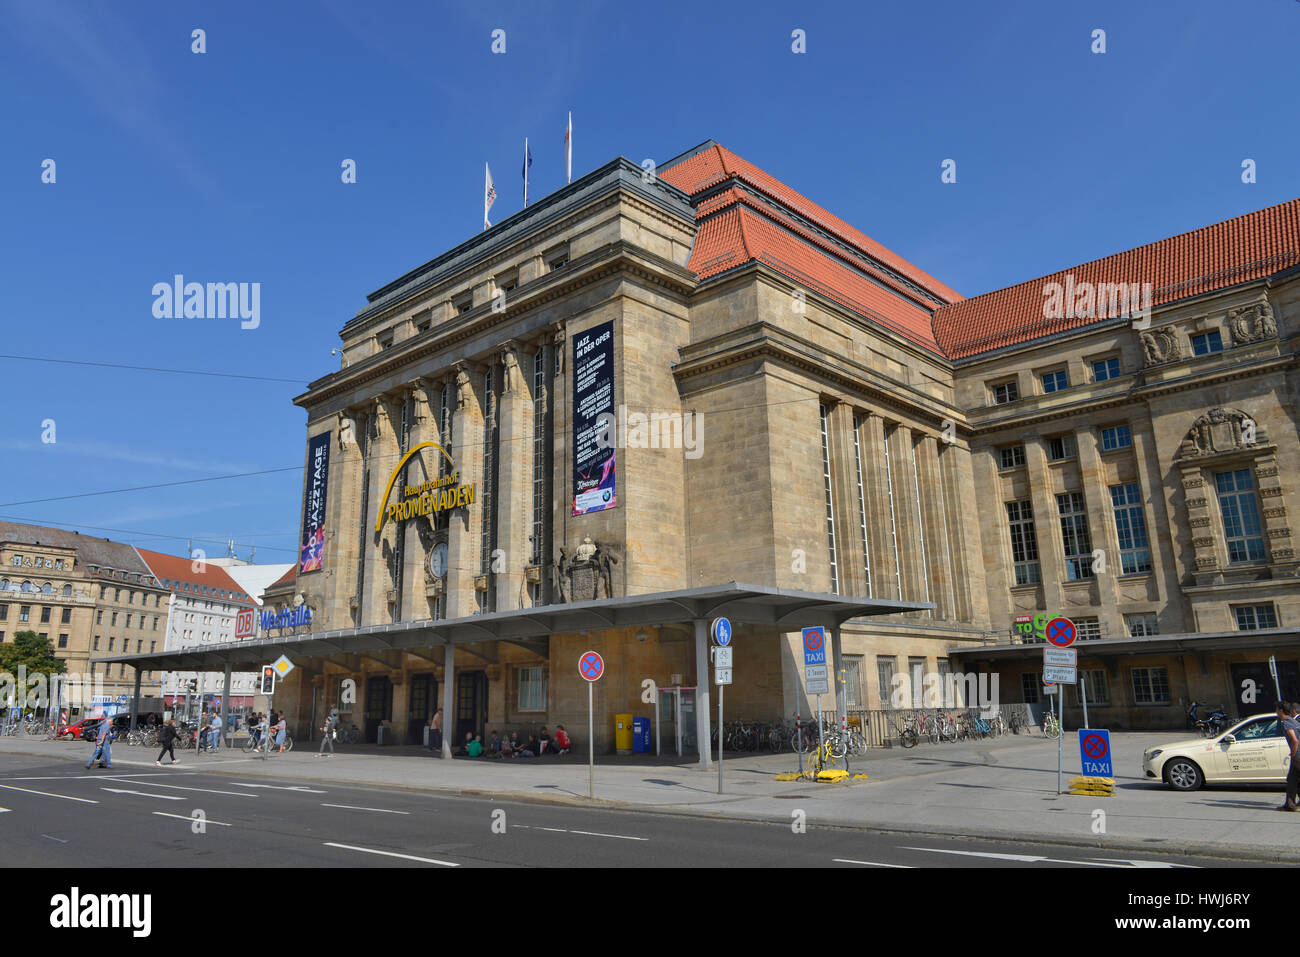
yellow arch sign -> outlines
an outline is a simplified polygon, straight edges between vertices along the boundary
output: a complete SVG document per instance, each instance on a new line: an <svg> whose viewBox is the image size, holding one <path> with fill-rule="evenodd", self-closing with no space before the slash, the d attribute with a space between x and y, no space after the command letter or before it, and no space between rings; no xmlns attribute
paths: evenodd
<svg viewBox="0 0 1300 957"><path fill-rule="evenodd" d="M387 484L378 512L375 531L380 532L386 516L395 520L405 519L437 512L450 508L473 503L475 496L475 484L459 484L459 472L453 472L446 476L405 490L403 502L388 505L389 497L398 477L411 458L424 449L429 448L437 449L453 469L456 465L449 453L438 443L430 441L417 444L404 455L397 464Z"/></svg>

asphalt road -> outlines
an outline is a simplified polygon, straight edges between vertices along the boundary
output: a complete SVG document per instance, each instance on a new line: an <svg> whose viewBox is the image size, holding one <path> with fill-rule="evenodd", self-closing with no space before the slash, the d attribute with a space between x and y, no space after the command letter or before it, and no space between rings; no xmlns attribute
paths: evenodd
<svg viewBox="0 0 1300 957"><path fill-rule="evenodd" d="M791 800L791 824L716 821L641 812L545 805L348 786L297 783L288 779L188 772L185 768L89 770L66 762L0 754L0 861L7 867L461 867L817 867L861 869L995 867L1120 869L1240 867L1240 862L1172 855L877 833L822 827L811 816L800 834L792 824L802 802Z"/></svg>

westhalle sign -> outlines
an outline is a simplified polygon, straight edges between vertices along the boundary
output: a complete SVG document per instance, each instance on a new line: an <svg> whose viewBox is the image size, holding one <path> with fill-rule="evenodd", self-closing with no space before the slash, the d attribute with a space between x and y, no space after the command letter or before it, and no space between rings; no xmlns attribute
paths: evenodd
<svg viewBox="0 0 1300 957"><path fill-rule="evenodd" d="M460 483L458 470L443 477L405 488L400 502L389 504L388 500L394 485L411 458L424 449L434 448L445 457L450 467L454 469L454 462L449 454L437 442L425 442L416 445L402 457L391 476L380 504L375 530L381 531L384 520L404 521L420 516L429 516L455 508L473 504L476 496L476 483Z"/></svg>
<svg viewBox="0 0 1300 957"><path fill-rule="evenodd" d="M307 605L299 605L293 609L289 609L277 612L273 611L263 611L260 616L261 629L265 631L269 629L278 629L304 626L310 624L312 620L312 611Z"/></svg>

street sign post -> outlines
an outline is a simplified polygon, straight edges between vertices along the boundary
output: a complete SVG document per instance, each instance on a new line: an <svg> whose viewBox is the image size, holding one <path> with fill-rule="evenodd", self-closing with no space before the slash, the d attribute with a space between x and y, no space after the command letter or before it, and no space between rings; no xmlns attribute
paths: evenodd
<svg viewBox="0 0 1300 957"><path fill-rule="evenodd" d="M1043 651L1043 665L1061 665L1073 667L1077 665L1077 649L1071 648L1059 648L1052 646L1044 646Z"/></svg>
<svg viewBox="0 0 1300 957"><path fill-rule="evenodd" d="M594 651L589 651L580 656L579 667L579 674L588 682L589 724L589 798L594 798L594 701L593 690L594 682L602 677L605 665L602 656Z"/></svg>
<svg viewBox="0 0 1300 957"><path fill-rule="evenodd" d="M1056 684L1077 684L1077 668L1072 666L1056 665L1045 665L1043 671L1043 682L1052 682Z"/></svg>
<svg viewBox="0 0 1300 957"><path fill-rule="evenodd" d="M1077 627L1073 621L1063 616L1059 616L1050 620L1046 627L1045 632L1048 643L1058 648L1065 648L1074 643L1078 635Z"/></svg>
<svg viewBox="0 0 1300 957"><path fill-rule="evenodd" d="M711 634L716 645L723 647L727 646L731 643L732 637L732 627L728 618L720 617L712 621Z"/></svg>
<svg viewBox="0 0 1300 957"><path fill-rule="evenodd" d="M1275 685L1275 700L1280 701L1281 697L1280 684L1275 655L1270 655L1269 662L1270 673Z"/></svg>
<svg viewBox="0 0 1300 957"><path fill-rule="evenodd" d="M712 622L710 631L715 644L713 650L714 682L718 689L718 794L723 794L723 762L725 746L724 699L726 686L732 683L732 626L728 618L720 617Z"/></svg>
<svg viewBox="0 0 1300 957"><path fill-rule="evenodd" d="M821 695L829 693L828 677L826 673L826 641L825 628L818 626L803 628L801 632L805 661L806 692L817 696L816 711L819 750L822 746ZM821 678L811 678L806 669L818 666L823 669Z"/></svg>
<svg viewBox="0 0 1300 957"><path fill-rule="evenodd" d="M1113 767L1108 730L1082 728L1078 731L1080 750L1082 773L1089 776L1113 777Z"/></svg>

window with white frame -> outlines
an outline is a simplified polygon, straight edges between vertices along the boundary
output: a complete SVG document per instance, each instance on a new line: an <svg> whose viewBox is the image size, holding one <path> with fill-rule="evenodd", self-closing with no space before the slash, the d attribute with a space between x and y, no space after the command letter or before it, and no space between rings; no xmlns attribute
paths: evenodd
<svg viewBox="0 0 1300 957"><path fill-rule="evenodd" d="M1261 561L1266 557L1258 503L1255 492L1252 469L1246 468L1216 474L1215 478L1230 563Z"/></svg>
<svg viewBox="0 0 1300 957"><path fill-rule="evenodd" d="M1127 630L1130 637L1139 637L1154 636L1159 634L1157 615L1153 612L1124 615Z"/></svg>
<svg viewBox="0 0 1300 957"><path fill-rule="evenodd" d="M1130 425L1125 424L1102 428L1102 451L1112 451L1131 447L1132 442Z"/></svg>
<svg viewBox="0 0 1300 957"><path fill-rule="evenodd" d="M546 707L546 678L544 668L540 666L516 668L516 674L518 693L518 710L523 711L544 711Z"/></svg>
<svg viewBox="0 0 1300 957"><path fill-rule="evenodd" d="M1049 461L1059 461L1077 457L1077 444L1075 436L1069 433L1061 435L1049 437L1046 440L1048 457Z"/></svg>
<svg viewBox="0 0 1300 957"><path fill-rule="evenodd" d="M1152 565L1144 514L1142 506L1140 487L1136 482L1112 486L1109 490L1113 506L1123 575L1138 574L1151 571Z"/></svg>
<svg viewBox="0 0 1300 957"><path fill-rule="evenodd" d="M1105 381L1119 377L1121 373L1119 359L1114 356L1092 361L1094 381L1098 382Z"/></svg>
<svg viewBox="0 0 1300 957"><path fill-rule="evenodd" d="M820 408L821 443L822 443L827 533L828 537L831 589L832 593L839 594L839 586L836 553L836 539L835 534L831 471L829 453L828 422L829 408L823 403Z"/></svg>
<svg viewBox="0 0 1300 957"><path fill-rule="evenodd" d="M863 657L859 655L844 655L842 658L844 675L845 707L850 708L862 707L864 703L862 699L862 671Z"/></svg>
<svg viewBox="0 0 1300 957"><path fill-rule="evenodd" d="M996 384L991 387L994 404L1005 404L1019 399L1018 385L1015 379L1007 382Z"/></svg>
<svg viewBox="0 0 1300 957"><path fill-rule="evenodd" d="M1003 447L998 450L1000 468L1005 469L1018 467L1026 465L1025 450L1023 444Z"/></svg>
<svg viewBox="0 0 1300 957"><path fill-rule="evenodd" d="M1038 673L1029 672L1021 674L1021 686L1023 702L1032 704L1039 702L1041 683Z"/></svg>
<svg viewBox="0 0 1300 957"><path fill-rule="evenodd" d="M1048 394L1064 390L1068 387L1068 378L1066 370L1061 369L1043 373L1040 377L1044 394Z"/></svg>
<svg viewBox="0 0 1300 957"><path fill-rule="evenodd" d="M1030 500L1005 503L1010 532L1014 573L1016 586L1040 583L1040 569L1033 514Z"/></svg>
<svg viewBox="0 0 1300 957"><path fill-rule="evenodd" d="M1070 581L1094 578L1092 568L1093 556L1084 498L1082 492L1069 492L1056 495L1063 543L1067 577Z"/></svg>
<svg viewBox="0 0 1300 957"><path fill-rule="evenodd" d="M1274 604L1263 604L1232 606L1238 628L1241 631L1278 628L1278 622Z"/></svg>
<svg viewBox="0 0 1300 957"><path fill-rule="evenodd" d="M1167 668L1162 667L1152 667L1148 668L1131 668L1131 677L1135 704L1168 704L1170 700Z"/></svg>
<svg viewBox="0 0 1300 957"><path fill-rule="evenodd" d="M1101 632L1099 619L1095 617L1079 618L1071 618L1076 627L1077 640L1094 640L1101 637Z"/></svg>
<svg viewBox="0 0 1300 957"><path fill-rule="evenodd" d="M879 697L881 709L887 709L892 707L891 698L893 687L893 679L896 672L896 656L881 656L877 655L876 659L878 674Z"/></svg>

